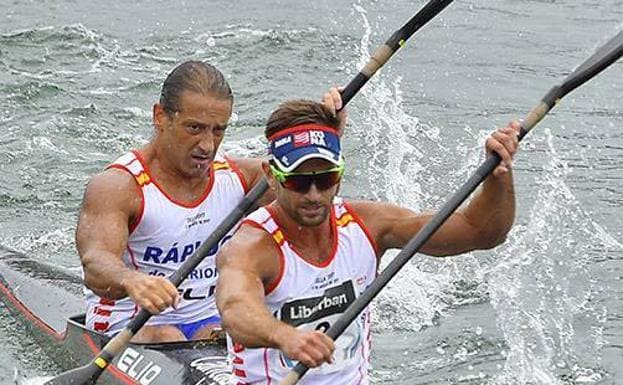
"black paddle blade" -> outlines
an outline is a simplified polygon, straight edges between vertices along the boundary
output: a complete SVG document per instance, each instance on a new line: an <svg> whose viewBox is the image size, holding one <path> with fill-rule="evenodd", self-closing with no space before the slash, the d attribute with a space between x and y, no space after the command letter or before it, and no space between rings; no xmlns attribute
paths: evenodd
<svg viewBox="0 0 623 385"><path fill-rule="evenodd" d="M87 365L70 370L59 375L48 381L43 385L94 385L101 374L103 370L92 362Z"/></svg>

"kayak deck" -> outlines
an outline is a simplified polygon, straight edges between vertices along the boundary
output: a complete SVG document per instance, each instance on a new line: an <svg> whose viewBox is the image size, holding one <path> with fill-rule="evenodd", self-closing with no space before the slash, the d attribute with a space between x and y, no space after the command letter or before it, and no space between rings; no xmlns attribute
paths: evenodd
<svg viewBox="0 0 623 385"><path fill-rule="evenodd" d="M11 313L23 323L32 337L58 366L63 371L87 364L109 340L107 336L84 328L84 301L82 295L82 279L28 258L24 255L0 247L0 299ZM158 344L131 344L113 361L100 378L97 384L141 384L145 385L198 384L208 385L228 383L230 372L227 368L225 347L222 342L206 341L184 341ZM66 315L73 315L68 320Z"/></svg>

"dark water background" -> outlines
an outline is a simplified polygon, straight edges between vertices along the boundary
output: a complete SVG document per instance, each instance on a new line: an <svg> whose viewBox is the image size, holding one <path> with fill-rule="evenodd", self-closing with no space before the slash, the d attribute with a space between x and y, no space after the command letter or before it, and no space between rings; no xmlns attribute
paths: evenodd
<svg viewBox="0 0 623 385"><path fill-rule="evenodd" d="M118 155L146 141L151 133L151 109L165 75L180 61L191 58L208 59L227 75L235 93L235 115L224 149L235 154L251 155L263 152L261 133L266 116L280 101L297 96L318 99L331 84L345 84L374 49L423 5L422 1L391 0L383 1L174 1L96 2L60 0L20 1L0 1L0 244L77 273L80 266L74 250L73 232L83 189L88 177ZM375 302L374 375L378 383L407 384L623 384L623 63L619 63L570 95L528 136L515 163L519 217L507 242L495 250L438 260L418 255ZM549 89L623 26L622 0L458 0L416 36L350 104L351 123L346 136L349 165L344 190L347 195L390 200L419 210L436 209L481 161L484 138L494 128L526 114ZM32 376L49 373L41 354L18 323L0 309L0 383L10 383L15 367Z"/></svg>

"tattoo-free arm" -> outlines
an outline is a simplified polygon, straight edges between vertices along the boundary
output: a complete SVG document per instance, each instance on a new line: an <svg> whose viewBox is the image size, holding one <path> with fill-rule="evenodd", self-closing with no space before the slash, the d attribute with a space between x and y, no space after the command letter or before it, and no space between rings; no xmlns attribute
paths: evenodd
<svg viewBox="0 0 623 385"><path fill-rule="evenodd" d="M275 318L269 311L264 302L264 295L265 285L279 276L279 258L277 250L271 239L261 230L243 225L219 253L217 260L217 268L219 272L216 294L216 301L221 315L223 328L231 335L233 339L247 347L278 347L274 337L277 331L287 326Z"/></svg>
<svg viewBox="0 0 623 385"><path fill-rule="evenodd" d="M280 270L279 255L275 245L269 235L264 231L247 226L243 226L222 250L217 260L219 275L216 293L216 301L221 315L223 328L230 334L234 341L246 347L268 347L281 349L287 357L302 362L309 367L315 367L331 360L331 356L335 348L333 341L321 331L303 331L278 320L266 307L264 292L265 288L279 278Z"/></svg>
<svg viewBox="0 0 623 385"><path fill-rule="evenodd" d="M477 249L486 249L494 247L504 241L506 236L512 225L515 211L514 194L510 172L500 177L488 177L482 188L468 204L450 216L446 222L441 226L421 248L420 252L435 256L443 256L454 255ZM359 201L350 203L352 207L361 217L375 239L382 254L385 250L393 248L402 248L435 215L431 213L417 214L410 210L393 204L385 203Z"/></svg>
<svg viewBox="0 0 623 385"><path fill-rule="evenodd" d="M130 224L134 222L140 210L141 198L136 184L132 176L123 171L112 169L92 178L86 190L76 233L76 242L83 267L85 284L98 295L105 298L116 299L128 296L143 309L156 314L179 302L179 294L176 287L165 277L153 276L128 268L121 259L128 242Z"/></svg>
<svg viewBox="0 0 623 385"><path fill-rule="evenodd" d="M127 245L129 230L129 223L132 219L140 204L140 197L136 191L137 187L131 176L122 171L112 169L94 176L90 181L86 188L80 213L76 233L76 243L83 267L85 284L98 295L106 298L115 299L127 296L123 283L135 273L125 266L122 260L123 251Z"/></svg>

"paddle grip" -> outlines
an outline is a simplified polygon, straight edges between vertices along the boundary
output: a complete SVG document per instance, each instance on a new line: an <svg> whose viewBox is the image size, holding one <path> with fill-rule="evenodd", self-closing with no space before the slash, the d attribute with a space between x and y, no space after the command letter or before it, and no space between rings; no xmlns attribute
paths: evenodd
<svg viewBox="0 0 623 385"><path fill-rule="evenodd" d="M373 54L370 59L360 71L348 84L341 92L343 104L343 108L352 98L367 82L389 59L393 55L395 51L390 48L387 43L378 48Z"/></svg>

